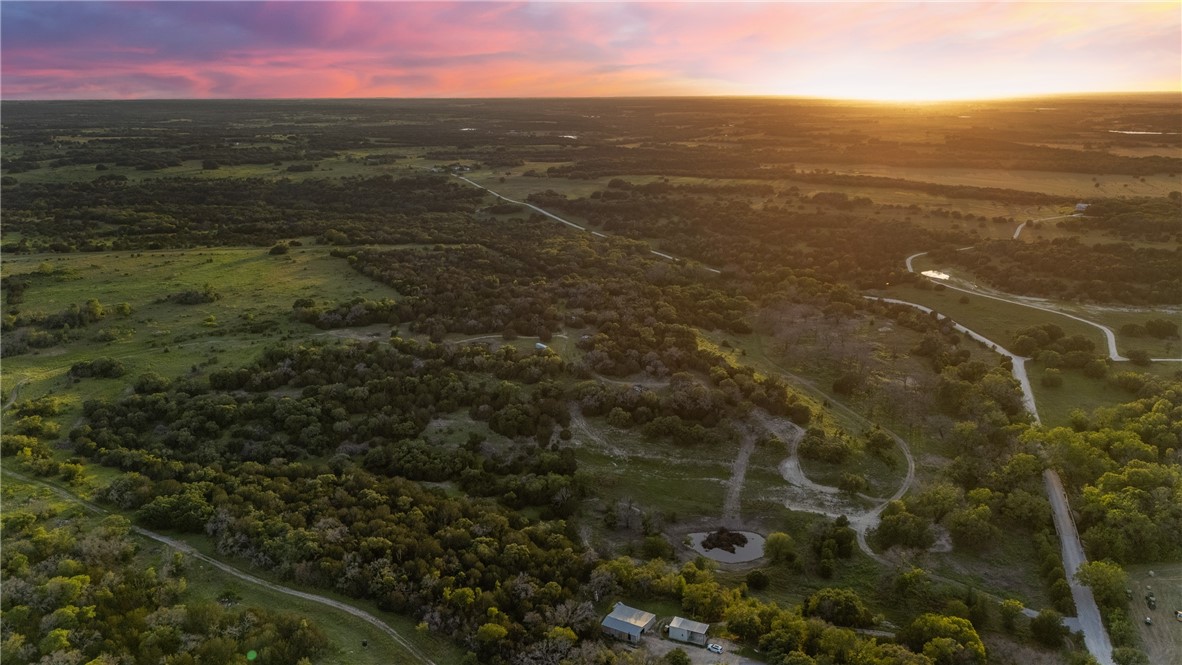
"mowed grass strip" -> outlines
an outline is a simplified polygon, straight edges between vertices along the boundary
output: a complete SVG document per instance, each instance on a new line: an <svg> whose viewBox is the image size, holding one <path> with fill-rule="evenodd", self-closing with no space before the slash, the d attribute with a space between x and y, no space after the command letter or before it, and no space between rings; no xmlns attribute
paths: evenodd
<svg viewBox="0 0 1182 665"><path fill-rule="evenodd" d="M1182 663L1182 621L1175 618L1175 611L1182 611L1182 563L1167 563L1134 565L1127 568L1134 597L1129 602L1129 614L1134 625L1138 626L1143 647L1151 663ZM1156 598L1156 609L1150 610L1145 597L1151 590ZM1143 622L1149 616L1153 622L1150 626Z"/></svg>

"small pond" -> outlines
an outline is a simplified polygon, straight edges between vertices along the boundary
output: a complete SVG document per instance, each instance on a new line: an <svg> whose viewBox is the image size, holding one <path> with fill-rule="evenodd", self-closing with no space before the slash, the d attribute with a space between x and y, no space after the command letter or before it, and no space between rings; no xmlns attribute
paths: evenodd
<svg viewBox="0 0 1182 665"><path fill-rule="evenodd" d="M732 553L720 548L704 549L701 543L710 533L689 533L690 545L692 549L710 559L725 563L741 563L753 561L763 556L765 539L757 533L745 531L737 531L747 537L747 541L745 545L735 547Z"/></svg>

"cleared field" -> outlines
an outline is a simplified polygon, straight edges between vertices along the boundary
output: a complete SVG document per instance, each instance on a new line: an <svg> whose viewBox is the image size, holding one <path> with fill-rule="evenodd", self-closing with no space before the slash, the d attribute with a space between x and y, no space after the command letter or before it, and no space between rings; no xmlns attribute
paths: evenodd
<svg viewBox="0 0 1182 665"><path fill-rule="evenodd" d="M330 257L328 247L302 247L280 256L269 255L266 248L227 248L146 252L132 256L128 252L4 257L5 275L33 273L46 266L54 271L48 277L37 277L26 291L21 309L51 314L95 298L109 311L101 321L81 329L81 337L65 344L4 359L2 383L5 396L19 382L21 399L38 397L51 391L78 400L97 397L111 398L125 388L128 378L150 371L172 378L216 365L235 367L249 361L266 345L285 339L330 335L291 318L292 301L302 296L333 304L357 296L373 299L398 296L393 289L354 273L341 259ZM77 383L65 375L73 363L100 357L120 359L127 371L123 379L84 379ZM204 289L207 285L222 297L212 302L187 306L162 300L175 293ZM132 314L122 317L110 310L123 301L132 306Z"/></svg>
<svg viewBox="0 0 1182 665"><path fill-rule="evenodd" d="M917 205L923 210L945 209L989 217L1012 217L1019 220L1052 216L1061 213L1058 209L1048 206L1022 205L975 199L961 199L890 187L844 186L812 183L787 179L766 180L748 179L725 179L679 176L665 177L647 174L628 174L590 179L557 178L524 176L525 172L532 170L542 174L555 162L528 162L522 166L509 169L484 169L467 173L467 177L508 197L523 200L531 193L553 190L572 198L587 197L593 192L607 189L609 181L618 177L638 185L660 181L675 185L685 184L719 186L744 184L770 185L781 191L794 187L798 188L801 196L806 198L820 192L841 192L853 197L864 196L879 204L904 206ZM971 232L976 231L983 238L1010 238L1015 225L986 222L965 222L943 218L932 218L903 211L895 211L883 220L901 220L904 216L919 225L936 229L963 227ZM748 197L751 204L757 207L764 203L765 197ZM425 166L436 164L432 162L420 162Z"/></svg>
<svg viewBox="0 0 1182 665"><path fill-rule="evenodd" d="M1108 407L1137 399L1136 395L1114 388L1108 381L1088 378L1077 370L1061 370L1062 385L1055 387L1044 386L1041 382L1044 370L1041 365L1031 362L1026 366L1035 394L1036 403L1041 421L1048 426L1069 426L1072 411L1079 410L1087 413L1101 407ZM1129 368L1119 365L1113 371L1124 371Z"/></svg>
<svg viewBox="0 0 1182 665"><path fill-rule="evenodd" d="M1150 663L1182 663L1182 620L1175 619L1175 611L1182 611L1182 563L1129 566L1127 570L1134 595L1130 603L1130 616L1134 624L1139 627L1142 641ZM1144 598L1147 587L1153 590L1157 603L1157 610L1149 610ZM1147 625L1143 622L1146 616L1153 618L1153 625Z"/></svg>
<svg viewBox="0 0 1182 665"><path fill-rule="evenodd" d="M737 441L712 449L679 447L672 444L645 440L638 433L620 430L590 420L585 427L572 427L580 471L592 480L598 495L609 503L617 501L634 504L639 511L660 513L677 518L691 517L720 518L726 491L726 484L731 475L730 465L738 449Z"/></svg>

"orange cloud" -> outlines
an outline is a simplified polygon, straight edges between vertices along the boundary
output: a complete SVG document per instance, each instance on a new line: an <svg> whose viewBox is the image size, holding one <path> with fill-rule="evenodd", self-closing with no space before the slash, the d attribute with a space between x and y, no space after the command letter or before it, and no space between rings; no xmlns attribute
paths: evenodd
<svg viewBox="0 0 1182 665"><path fill-rule="evenodd" d="M5 98L154 97L512 96L728 94L778 94L855 97L984 96L1077 90L1182 90L1182 27L1175 3L756 3L250 2L102 3L4 2L0 95Z"/></svg>

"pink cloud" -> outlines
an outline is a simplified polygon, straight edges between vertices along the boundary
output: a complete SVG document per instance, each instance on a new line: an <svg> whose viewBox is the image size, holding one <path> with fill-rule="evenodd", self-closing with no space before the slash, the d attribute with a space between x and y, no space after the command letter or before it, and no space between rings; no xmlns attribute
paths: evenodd
<svg viewBox="0 0 1182 665"><path fill-rule="evenodd" d="M956 89L958 95L1060 91L1068 84L1094 90L1182 88L1182 28L1175 5L1080 3L867 3L861 4L737 3L266 2L92 3L4 2L1 94L4 98L159 97L524 96L676 94L782 94L861 96Z"/></svg>

